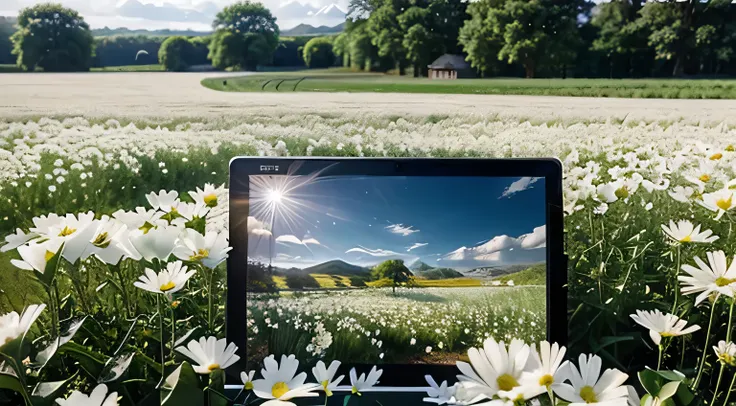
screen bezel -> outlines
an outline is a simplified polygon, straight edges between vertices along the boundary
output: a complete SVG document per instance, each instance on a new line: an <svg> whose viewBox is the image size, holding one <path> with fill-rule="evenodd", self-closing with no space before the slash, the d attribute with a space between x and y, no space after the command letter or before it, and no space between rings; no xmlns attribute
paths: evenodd
<svg viewBox="0 0 736 406"><path fill-rule="evenodd" d="M225 311L227 340L236 344L243 364L239 363L228 369L227 384L242 385L239 375L245 361L247 337L245 296L247 275L241 269L246 269L247 253L247 224L236 219L233 213L248 213L249 175L285 175L294 164L300 165L297 174L309 173L322 169L330 164L339 163L330 169L330 176L415 176L500 177L544 177L545 185L547 228L547 340L565 345L567 341L567 266L564 251L563 203L562 196L562 166L559 160L550 158L532 159L478 159L472 158L450 159L420 158L292 158L236 157L230 161L229 195L230 214L229 223L230 241L243 240L237 234L245 229L245 244L234 244L227 262L227 294ZM380 364L383 374L380 381L387 384L378 386L398 390L402 388L426 386L425 375L430 374L439 382L447 379L453 382L458 371L455 366L420 364ZM357 364L347 365L347 360L341 360L344 364L339 372L347 374L347 367L356 367L358 374L368 371L373 365Z"/></svg>

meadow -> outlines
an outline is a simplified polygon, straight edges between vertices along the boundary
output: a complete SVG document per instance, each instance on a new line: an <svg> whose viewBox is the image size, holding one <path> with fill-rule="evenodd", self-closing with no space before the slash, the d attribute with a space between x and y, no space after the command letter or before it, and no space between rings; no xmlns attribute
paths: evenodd
<svg viewBox="0 0 736 406"><path fill-rule="evenodd" d="M367 114L310 115L293 113L276 116L254 115L236 119L131 120L68 118L42 118L0 122L0 232L7 234L33 226L34 216L92 211L98 216L149 205L146 193L163 189L180 191L180 196L207 183L226 184L229 158L237 155L300 156L559 157L564 167L566 249L571 259L568 274L570 353L596 352L606 364L634 374L646 365L682 370L700 396L711 397L719 379L719 362L710 347L731 334L728 314L732 303L712 295L698 302L680 292L677 280L682 264L695 265L709 253L723 249L730 263L735 251L733 183L736 158L736 129L725 122L700 122L696 119L664 121L655 116L646 121L530 121L497 116L406 116ZM444 296L485 287L439 288L425 286L403 290L391 298L385 288L370 288L387 296L384 306L370 310L358 306L367 290L312 295L296 292L284 300L259 299L246 323L249 329L269 332L255 335L254 348L277 352L287 349L333 357L351 357L357 349L341 347L341 335L352 330L372 335L358 338L359 348L377 362L429 351L440 361L460 356L451 349L476 344L490 333L504 338L517 333L531 333L538 316L527 316L522 307L499 306L490 299L488 309L445 308ZM157 318L138 318L129 344L116 332L129 330L135 323L115 317L120 296L109 290L102 296L109 306L97 309L104 315L105 333L87 325L80 333L87 338L97 366L115 358L118 344L137 353L131 374L149 378L114 381L116 389L128 388L134 396L151 390L162 372L156 372ZM196 337L192 324L210 322L205 331L222 335L222 303L208 303L203 293L223 284L223 271L210 273L214 281L199 280L182 296L174 337ZM48 300L45 289L25 271L8 262L18 254L12 251L0 255L0 304L3 312ZM683 338L665 338L663 346L652 345L647 333L627 316L637 311L655 309L674 313L703 329ZM210 213L203 231L227 233L227 191L218 195L218 211ZM389 328L387 317L409 302L414 310L411 318L427 323L421 328ZM97 369L74 369L75 362L68 362L66 369L78 373L76 387L85 388L99 378ZM319 309L350 302L342 318L326 317L305 309ZM673 221L686 221L720 238L706 238L684 225L669 233L661 228ZM443 320L477 323L469 332L442 328L438 323ZM152 301L140 295L125 309L155 311ZM107 279L106 273L86 272L90 290ZM64 356L73 358L83 351L75 342L64 345ZM67 309L78 315L85 314L81 304L66 300ZM538 280L539 273L532 270L523 275L526 280ZM93 341L93 337L109 333L110 342ZM47 370L37 378L60 378ZM41 326L50 326L49 316L41 315ZM533 287L517 287L512 290L523 294ZM280 312L294 317L275 318Z"/></svg>
<svg viewBox="0 0 736 406"><path fill-rule="evenodd" d="M308 70L289 72L274 72L226 79L208 78L203 80L202 85L214 90L232 92L354 92L397 93L470 94L501 95L533 95L556 96L646 98L694 99L736 99L736 81L703 79L688 80L678 79L581 79L577 78L563 79L555 78L545 79L497 78L449 80L434 80L404 76L364 73L352 73L344 69Z"/></svg>

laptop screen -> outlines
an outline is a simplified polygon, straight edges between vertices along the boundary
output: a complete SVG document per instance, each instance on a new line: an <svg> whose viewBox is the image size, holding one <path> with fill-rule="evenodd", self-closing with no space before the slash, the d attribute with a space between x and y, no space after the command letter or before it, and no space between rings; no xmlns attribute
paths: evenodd
<svg viewBox="0 0 736 406"><path fill-rule="evenodd" d="M490 336L507 342L516 337L531 343L546 338L546 227L545 178L539 177L431 176L389 176L335 175L334 166L308 174L248 175L247 208L230 216L247 216L247 236L236 236L233 244L247 243L247 368L258 368L268 354L295 354L301 362L341 360L344 364L422 364L453 365L459 359L465 359L468 347L479 346Z"/></svg>

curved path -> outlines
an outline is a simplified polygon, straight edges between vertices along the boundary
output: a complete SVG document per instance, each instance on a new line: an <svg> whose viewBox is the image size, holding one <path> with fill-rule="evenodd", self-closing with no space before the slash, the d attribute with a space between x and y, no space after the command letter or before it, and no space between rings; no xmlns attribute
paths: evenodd
<svg viewBox="0 0 736 406"><path fill-rule="evenodd" d="M441 95L429 94L343 93L231 93L214 91L200 86L200 81L205 77L243 75L243 73L160 73L142 73L0 74L0 118L33 116L138 117L199 117L208 118L254 114L293 113L375 113L395 115L466 114L495 115L512 118L520 117L541 120L599 120L609 118L652 121L657 120L685 121L691 123L736 122L736 100L688 100L589 98L543 96Z"/></svg>

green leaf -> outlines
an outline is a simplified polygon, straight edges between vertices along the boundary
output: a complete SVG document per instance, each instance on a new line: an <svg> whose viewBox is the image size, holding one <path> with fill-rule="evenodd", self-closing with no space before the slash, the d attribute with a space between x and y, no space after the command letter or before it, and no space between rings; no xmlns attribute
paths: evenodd
<svg viewBox="0 0 736 406"><path fill-rule="evenodd" d="M217 396L222 392L224 392L225 378L225 373L221 370L212 372L209 376L210 380L208 387L207 386L208 392L209 406L227 406L230 402L228 398L223 396Z"/></svg>
<svg viewBox="0 0 736 406"><path fill-rule="evenodd" d="M57 253L47 262L43 273L35 271L37 277L47 288L51 287L60 266L63 252L65 244L62 244L59 249Z"/></svg>
<svg viewBox="0 0 736 406"><path fill-rule="evenodd" d="M25 358L29 356L30 352L30 345L22 336L22 335L2 346L0 346L0 359L4 358L12 360L15 365L21 366ZM15 371L22 379L25 375L25 369L19 371Z"/></svg>
<svg viewBox="0 0 736 406"><path fill-rule="evenodd" d="M63 381L49 382L44 382L38 383L31 394L31 398L34 406L49 406L54 405L55 399L60 396L65 386L71 381L76 378L76 373L69 378Z"/></svg>
<svg viewBox="0 0 736 406"><path fill-rule="evenodd" d="M38 371L42 370L53 357L56 353L59 347L71 341L77 332L82 326L87 317L72 319L64 322L61 327L62 330L59 337L57 338L46 341L43 345L44 349L37 354L32 364Z"/></svg>
<svg viewBox="0 0 736 406"><path fill-rule="evenodd" d="M200 382L196 374L191 366L188 362L183 362L178 368L167 377L164 384L161 389L161 406L176 406L185 404L188 406L204 406L204 393L199 387Z"/></svg>
<svg viewBox="0 0 736 406"><path fill-rule="evenodd" d="M661 389L662 385L661 380L663 379L656 372L650 369L646 369L639 372L638 375L640 381L647 393L653 396L657 395Z"/></svg>
<svg viewBox="0 0 736 406"><path fill-rule="evenodd" d="M665 400L670 398L674 396L678 389L681 382L679 381L671 381L664 385L660 390L659 394L657 395L661 400Z"/></svg>
<svg viewBox="0 0 736 406"><path fill-rule="evenodd" d="M115 357L110 358L106 363L98 379L98 383L107 383L116 381L123 376L129 367L136 353L129 353L127 354L121 354Z"/></svg>
<svg viewBox="0 0 736 406"><path fill-rule="evenodd" d="M0 389L6 389L20 394L24 394L24 397L27 397L27 393L25 388L22 384L18 378L10 374L0 373Z"/></svg>
<svg viewBox="0 0 736 406"><path fill-rule="evenodd" d="M90 375L93 379L97 379L102 373L103 368L107 358L104 355L96 353L83 346L72 342L67 343L59 349L59 353L69 354L73 358L78 361L81 368Z"/></svg>
<svg viewBox="0 0 736 406"><path fill-rule="evenodd" d="M140 315L133 319L131 325L116 351L114 352L113 356L116 356L120 354L124 347L134 331L136 326L138 325L138 321L141 316Z"/></svg>
<svg viewBox="0 0 736 406"><path fill-rule="evenodd" d="M676 404L679 406L687 406L693 403L695 399L695 396L687 385L681 384L678 389L674 397L670 400L674 399Z"/></svg>
<svg viewBox="0 0 736 406"><path fill-rule="evenodd" d="M352 394L348 394L347 397L346 395L343 401L343 406L347 406L347 405L349 401L352 396Z"/></svg>

